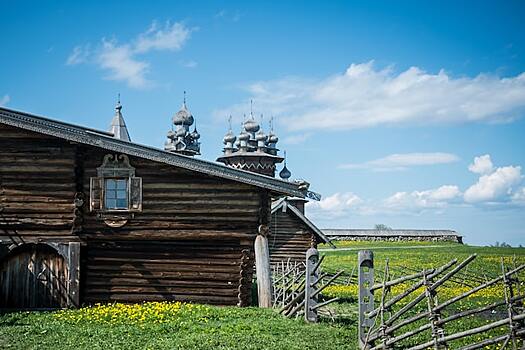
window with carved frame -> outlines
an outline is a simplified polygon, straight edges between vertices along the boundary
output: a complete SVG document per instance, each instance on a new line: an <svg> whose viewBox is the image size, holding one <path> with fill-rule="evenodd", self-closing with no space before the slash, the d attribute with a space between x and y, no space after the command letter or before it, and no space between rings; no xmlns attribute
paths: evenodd
<svg viewBox="0 0 525 350"><path fill-rule="evenodd" d="M104 157L103 164L97 170L97 177L90 178L90 210L101 213L124 212L138 212L142 211L142 178L135 176L135 168L130 165L128 156L122 154L118 155L109 154Z"/></svg>

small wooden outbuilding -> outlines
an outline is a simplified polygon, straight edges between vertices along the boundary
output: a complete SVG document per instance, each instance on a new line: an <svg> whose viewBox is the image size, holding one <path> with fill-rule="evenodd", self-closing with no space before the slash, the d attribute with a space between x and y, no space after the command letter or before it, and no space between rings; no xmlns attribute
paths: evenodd
<svg viewBox="0 0 525 350"><path fill-rule="evenodd" d="M75 306L87 303L114 301L129 302L168 300L178 300L227 305L248 305L250 301L254 253L254 240L261 227L270 225L271 200L283 196L304 197L304 192L297 183L289 182L114 138L112 134L0 107L0 308L41 308Z"/></svg>
<svg viewBox="0 0 525 350"><path fill-rule="evenodd" d="M318 244L323 243L332 244L319 228L305 216L305 199L294 197L284 197L272 203L270 234L268 239L268 243L270 254L271 264L276 264L284 261L298 262L305 263L306 251L311 247L317 247Z"/></svg>

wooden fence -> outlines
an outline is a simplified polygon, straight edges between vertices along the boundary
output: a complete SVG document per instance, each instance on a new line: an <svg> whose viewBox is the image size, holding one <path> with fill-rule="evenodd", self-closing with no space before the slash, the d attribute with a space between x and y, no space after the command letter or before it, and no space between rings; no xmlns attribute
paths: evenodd
<svg viewBox="0 0 525 350"><path fill-rule="evenodd" d="M413 350L430 349L455 349L468 350L484 348L491 345L503 349L523 349L525 336L525 310L523 302L525 298L522 282L519 278L519 273L525 270L525 265L506 267L501 259L501 275L492 278L473 276L463 281L467 290L452 297L443 297L441 290L445 283L452 281L458 282L458 278L469 275L466 271L469 265L477 256L473 255L460 262L455 259L442 266L393 278L387 260L381 283L374 283L374 270L373 255L371 251L360 251L358 256L359 304L359 348L371 350L400 348ZM465 299L489 288L502 288L503 298L492 303L462 303ZM475 325L468 322L454 322L484 315L485 322ZM407 288L395 296L391 289L402 284Z"/></svg>

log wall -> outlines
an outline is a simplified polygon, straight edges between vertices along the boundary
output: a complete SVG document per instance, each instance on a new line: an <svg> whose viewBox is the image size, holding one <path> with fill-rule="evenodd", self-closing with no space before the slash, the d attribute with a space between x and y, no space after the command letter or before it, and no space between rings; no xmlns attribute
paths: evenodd
<svg viewBox="0 0 525 350"><path fill-rule="evenodd" d="M311 246L313 240L315 239L309 228L291 212L282 212L282 210L278 210L272 214L271 221L271 232L268 241L270 252L271 265L290 258L290 261L305 262L306 252Z"/></svg>
<svg viewBox="0 0 525 350"><path fill-rule="evenodd" d="M39 242L82 242L82 256L80 274L81 303L115 300L132 302L146 300L182 300L220 304L249 304L253 265L253 244L261 218L261 204L269 205L268 193L255 187L194 172L139 158L130 157L130 162L143 182L143 211L134 215L125 226L118 228L108 227L95 213L89 212L89 179L96 176L96 168L100 166L107 151L93 147L74 145L58 139L0 125L0 244ZM85 198L84 205L76 208L74 199Z"/></svg>

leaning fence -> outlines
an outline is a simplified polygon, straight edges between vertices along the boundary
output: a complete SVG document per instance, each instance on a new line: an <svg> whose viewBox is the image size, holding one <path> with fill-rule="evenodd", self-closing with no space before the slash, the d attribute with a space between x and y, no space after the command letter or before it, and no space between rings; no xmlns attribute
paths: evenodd
<svg viewBox="0 0 525 350"><path fill-rule="evenodd" d="M460 262L455 259L439 267L424 270L396 278L392 278L387 260L381 282L375 283L373 255L372 251L360 251L358 258L359 294L358 298L359 312L359 348L372 350L400 348L414 350L431 348L436 349L458 349L465 350L478 349L493 345L501 349L523 349L525 334L525 310L523 302L525 296L519 274L525 270L525 265L509 267L501 261L501 274L491 279L469 279L465 285L470 285L477 281L477 285L468 287L466 291L452 297L444 296L439 292L445 283L456 280L477 256L472 255ZM502 298L492 303L483 303L462 305L463 300L489 288L502 288ZM406 289L398 294L392 293L392 289L402 284ZM478 316L477 323L456 321L471 319Z"/></svg>

